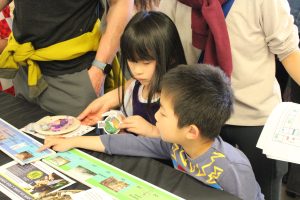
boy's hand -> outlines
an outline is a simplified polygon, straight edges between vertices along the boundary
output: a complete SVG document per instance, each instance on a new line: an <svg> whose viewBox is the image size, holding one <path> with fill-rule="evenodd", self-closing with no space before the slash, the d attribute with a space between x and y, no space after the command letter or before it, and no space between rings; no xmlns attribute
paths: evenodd
<svg viewBox="0 0 300 200"><path fill-rule="evenodd" d="M158 133L157 132L157 128L153 125L140 116L136 115L135 115L133 116L132 116L125 118L119 126L120 129L125 129L129 132L132 132L139 135L150 137L159 137Z"/></svg>
<svg viewBox="0 0 300 200"><path fill-rule="evenodd" d="M56 151L66 151L74 147L74 146L72 142L72 138L68 138L68 139L61 137L46 137L44 141L44 145L38 149L38 152L44 151L46 149L51 148Z"/></svg>

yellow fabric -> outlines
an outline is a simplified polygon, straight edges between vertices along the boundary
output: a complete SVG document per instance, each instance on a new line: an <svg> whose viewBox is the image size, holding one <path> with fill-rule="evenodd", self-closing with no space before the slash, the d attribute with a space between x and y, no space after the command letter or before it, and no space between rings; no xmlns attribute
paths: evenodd
<svg viewBox="0 0 300 200"><path fill-rule="evenodd" d="M118 87L119 87L120 84L124 84L125 82L125 78L124 80L123 76L117 56L116 56L113 61L112 64L112 68L111 72L107 75L105 82L105 93L106 93Z"/></svg>
<svg viewBox="0 0 300 200"><path fill-rule="evenodd" d="M100 20L97 20L93 29L92 32L88 32L75 38L70 39L47 47L35 50L33 46L30 42L19 44L14 38L13 34L10 35L7 46L2 53L0 57L0 77L5 78L13 78L18 70L20 66L28 66L28 83L30 91L29 96L34 97L38 96L43 90L47 88L47 83L43 80L42 76L41 71L38 65L35 61L71 60L84 54L89 51L97 51L99 45L99 41L101 36L100 31ZM113 79L112 87L117 87L113 84L116 84L115 80L117 80L116 75L118 77L119 74L112 74L112 77L108 77L109 79ZM118 65L113 67L113 72L121 67L116 63Z"/></svg>

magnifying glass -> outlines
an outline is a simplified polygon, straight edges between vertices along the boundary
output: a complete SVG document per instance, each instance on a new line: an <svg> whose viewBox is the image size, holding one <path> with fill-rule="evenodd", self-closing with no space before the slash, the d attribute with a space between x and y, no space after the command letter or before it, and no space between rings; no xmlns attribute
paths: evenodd
<svg viewBox="0 0 300 200"><path fill-rule="evenodd" d="M114 110L112 110L107 112L102 115L104 117L106 117L105 120L101 121L98 121L97 126L97 127L102 129L108 134L116 134L120 131L119 126L122 122L122 120L124 117L123 113L120 111Z"/></svg>

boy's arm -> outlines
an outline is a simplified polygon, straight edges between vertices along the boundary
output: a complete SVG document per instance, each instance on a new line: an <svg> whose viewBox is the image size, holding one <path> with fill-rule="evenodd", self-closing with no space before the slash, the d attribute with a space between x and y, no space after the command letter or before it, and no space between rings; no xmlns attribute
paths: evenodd
<svg viewBox="0 0 300 200"><path fill-rule="evenodd" d="M223 190L236 196L244 200L262 199L263 195L259 186L256 180L253 172L251 166L242 164L236 164L234 168L231 164L227 169L225 167L223 173L218 182L220 186L221 186Z"/></svg>
<svg viewBox="0 0 300 200"><path fill-rule="evenodd" d="M69 138L55 137L47 137L44 141L44 145L37 151L42 151L48 148L51 148L56 151L66 151L73 148L80 148L113 154L134 156L153 157L153 158L168 159L170 158L171 144L164 142L160 139L156 138L151 138L135 136L131 134L119 134L115 135L111 135L91 136L82 136Z"/></svg>
<svg viewBox="0 0 300 200"><path fill-rule="evenodd" d="M159 138L151 138L140 136L135 136L131 134L119 134L115 135L102 135L100 136L103 146L105 146L105 153L112 154L123 155L148 157L164 159L170 159L170 155L171 149L172 144L163 141Z"/></svg>
<svg viewBox="0 0 300 200"><path fill-rule="evenodd" d="M92 150L100 152L104 152L105 147L104 146L99 138L99 136L80 136L76 137L69 138L57 137L46 137L44 141L44 145L38 149L38 152L42 151L48 148L51 148L56 151L66 151L73 148L80 148Z"/></svg>

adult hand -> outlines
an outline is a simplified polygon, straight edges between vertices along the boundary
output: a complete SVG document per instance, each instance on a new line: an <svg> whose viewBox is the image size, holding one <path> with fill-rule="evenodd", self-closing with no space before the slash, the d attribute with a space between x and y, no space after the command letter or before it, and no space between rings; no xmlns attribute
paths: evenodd
<svg viewBox="0 0 300 200"><path fill-rule="evenodd" d="M44 145L39 148L38 151L39 152L44 151L46 149L51 148L56 151L66 151L74 147L74 145L72 141L72 138L68 138L58 137L46 137L44 141Z"/></svg>
<svg viewBox="0 0 300 200"><path fill-rule="evenodd" d="M101 88L104 83L105 78L105 74L103 73L101 69L99 69L96 67L92 66L88 71L88 74L90 78L91 82L97 96L101 95L100 94Z"/></svg>
<svg viewBox="0 0 300 200"><path fill-rule="evenodd" d="M104 96L95 100L91 103L88 106L77 118L77 119L81 121L82 124L87 125L93 125L97 123L97 121L101 120L102 118L102 114L108 111L109 111L110 108L105 99L104 99L105 97Z"/></svg>
<svg viewBox="0 0 300 200"><path fill-rule="evenodd" d="M151 124L142 117L137 115L133 115L135 116L132 116L125 118L119 126L120 129L125 129L129 132L131 132L140 135L150 137L158 137L158 136L156 132L157 128L153 125Z"/></svg>

